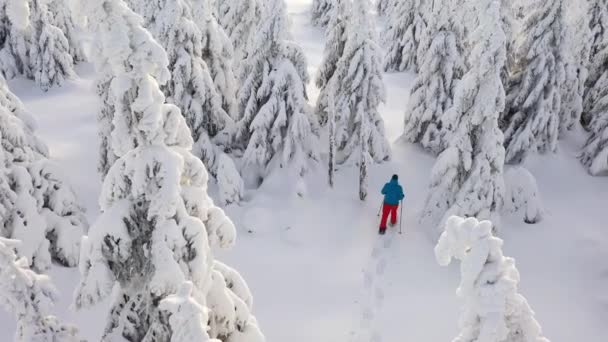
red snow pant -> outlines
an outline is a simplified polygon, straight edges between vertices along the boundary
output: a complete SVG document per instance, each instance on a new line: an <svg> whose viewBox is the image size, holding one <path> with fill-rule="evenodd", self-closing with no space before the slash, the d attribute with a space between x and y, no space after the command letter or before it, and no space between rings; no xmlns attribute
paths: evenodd
<svg viewBox="0 0 608 342"><path fill-rule="evenodd" d="M382 216L380 226L381 229L386 229L386 226L389 214L391 215L391 224L394 225L397 223L397 210L399 206L400 205L392 205L384 203L383 206L382 212Z"/></svg>

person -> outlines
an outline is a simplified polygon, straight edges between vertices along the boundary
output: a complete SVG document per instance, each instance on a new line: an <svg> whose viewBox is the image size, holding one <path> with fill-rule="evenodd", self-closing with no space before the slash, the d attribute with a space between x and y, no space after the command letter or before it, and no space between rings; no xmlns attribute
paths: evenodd
<svg viewBox="0 0 608 342"><path fill-rule="evenodd" d="M383 186L381 192L384 196L382 211L382 215L380 225L380 234L384 234L386 230L388 218L390 213L391 219L391 226L395 225L397 221L397 210L399 206L400 201L404 199L404 194L402 186L398 182L398 175L393 175L390 181Z"/></svg>

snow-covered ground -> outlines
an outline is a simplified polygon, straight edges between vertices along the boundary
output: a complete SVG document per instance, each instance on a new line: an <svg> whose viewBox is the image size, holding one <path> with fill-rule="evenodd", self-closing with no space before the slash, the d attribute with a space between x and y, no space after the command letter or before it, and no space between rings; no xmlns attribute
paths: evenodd
<svg viewBox="0 0 608 342"><path fill-rule="evenodd" d="M219 258L236 267L248 282L254 294L254 311L268 341L371 341L381 342L406 341L449 341L456 335L460 304L454 293L459 281L458 264L442 269L435 261L432 243L416 218L424 200L433 159L415 147L396 141L402 129L403 112L414 76L409 74L390 74L385 79L388 89L388 102L382 109L388 136L393 142L393 161L371 168L370 195L366 203L358 200L358 174L352 169L339 170L334 190L326 186L325 165L320 165L316 174L310 176L307 196L301 199L284 191L286 179L270 182L239 205L226 209L240 231L237 245L232 251L220 253ZM512 217L505 218L499 236L505 240L504 254L515 258L522 277L520 290L535 311L546 336L553 342L606 342L608 338L608 240L605 209L608 205L608 179L590 177L575 158L584 137L580 131L560 142L559 154L534 157L527 165L537 179L546 210L545 220L535 225L527 225ZM62 88L42 93L30 81L14 80L9 84L39 121L39 134L50 146L53 158L60 163L86 207L91 221L98 215L97 205L100 183L96 168L97 153L95 120L97 101L93 87L94 72L89 64L78 67L79 77ZM78 277L77 269L56 268L50 273L62 294L57 313L81 327L84 337L92 341L100 340L106 308L101 305L90 311L74 313L68 309ZM398 173L406 193L402 236L392 232L382 238L377 235L377 214L381 199L376 190L394 173ZM310 26L308 12L311 0L288 0L294 36L307 53L310 73L314 75L323 53L323 36L321 31ZM14 331L13 319L0 311L0 341L9 341ZM311 83L309 94L313 102L318 92Z"/></svg>

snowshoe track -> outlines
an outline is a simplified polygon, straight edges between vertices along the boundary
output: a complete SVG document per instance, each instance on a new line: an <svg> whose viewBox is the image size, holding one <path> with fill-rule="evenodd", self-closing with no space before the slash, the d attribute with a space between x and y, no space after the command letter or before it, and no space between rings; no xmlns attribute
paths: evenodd
<svg viewBox="0 0 608 342"><path fill-rule="evenodd" d="M391 247L397 237L394 231L389 229L385 235L380 235L372 248L369 261L363 271L363 290L359 300L360 312L359 317L355 316L350 336L350 342L382 342L384 338L377 327L376 319L378 313L382 310L385 301L386 285L384 279L389 262Z"/></svg>

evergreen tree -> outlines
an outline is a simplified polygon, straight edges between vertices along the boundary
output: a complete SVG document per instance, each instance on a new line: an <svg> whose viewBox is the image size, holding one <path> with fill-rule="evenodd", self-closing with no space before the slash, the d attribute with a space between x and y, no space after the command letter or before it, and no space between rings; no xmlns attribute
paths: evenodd
<svg viewBox="0 0 608 342"><path fill-rule="evenodd" d="M51 16L51 23L61 30L64 34L68 42L70 55L73 57L74 63L85 61L85 56L75 22L74 17L67 0L50 0L48 4Z"/></svg>
<svg viewBox="0 0 608 342"><path fill-rule="evenodd" d="M565 21L563 27L563 46L560 52L562 60L564 64L564 77L561 83L561 95L560 118L559 132L562 136L566 131L570 130L580 121L583 110L583 99L588 72L587 67L589 60L591 33L589 27L587 1L583 1L579 3L568 2L564 5L569 15L565 17Z"/></svg>
<svg viewBox="0 0 608 342"><path fill-rule="evenodd" d="M550 342L542 334L542 330L525 298L517 292L520 276L513 259L504 256L502 250L503 241L493 236L493 224L489 221L479 221L474 218L464 218L453 216L448 221L435 249L436 259L441 266L448 266L453 258L461 261L461 281L456 294L465 301L464 308L460 323L460 334L453 341L486 341L490 342L509 341Z"/></svg>
<svg viewBox="0 0 608 342"><path fill-rule="evenodd" d="M335 0L313 0L311 12L311 20L313 25L323 27L327 26L332 14Z"/></svg>
<svg viewBox="0 0 608 342"><path fill-rule="evenodd" d="M521 31L523 35L518 42L516 57L516 61L511 71L507 101L507 109L501 119L501 127L505 135L506 161L510 163L519 163L531 152L551 152L556 150L559 129L560 99L560 82L563 78L563 63L561 59L563 10L562 12L563 0L552 0L544 2L538 2L527 17ZM536 32L539 34L526 34L530 32Z"/></svg>
<svg viewBox="0 0 608 342"><path fill-rule="evenodd" d="M441 122L444 112L452 106L454 87L462 76L464 68L464 62L460 54L462 48L460 42L462 38L462 32L451 16L454 9L449 3L436 7L433 17L432 27L429 31L433 38L432 42L423 60L417 77L411 92L406 111L404 137L411 142L417 143L436 154L442 152L447 146L449 138L449 133Z"/></svg>
<svg viewBox="0 0 608 342"><path fill-rule="evenodd" d="M233 67L233 53L232 42L213 14L212 7L208 0L192 0L193 17L199 26L203 39L202 47L203 51L202 54L203 59L208 65L211 76L222 101L222 107L231 118L237 119L238 113L237 114L238 106L236 101L237 85Z"/></svg>
<svg viewBox="0 0 608 342"><path fill-rule="evenodd" d="M386 54L384 60L384 67L385 71L402 71L409 70L418 71L419 66L418 55L419 45L423 39L427 24L424 12L426 9L425 0L403 0L398 2L390 14L387 27L383 35L385 38Z"/></svg>
<svg viewBox="0 0 608 342"><path fill-rule="evenodd" d="M4 32L3 43L0 49L0 72L9 78L21 75L34 80L41 89L46 91L55 86L61 86L65 80L75 75L74 68L74 60L70 53L70 43L60 28L52 24L52 15L49 10L46 1L36 0L28 0L28 6L23 6L22 1L16 0L17 4L6 4L8 17L3 20Z"/></svg>
<svg viewBox="0 0 608 342"><path fill-rule="evenodd" d="M336 122L336 160L338 164L353 163L359 165L359 199L365 200L367 193L368 166L374 162L381 162L390 159L390 148L384 133L384 123L378 111L379 104L385 100L385 89L382 78L381 56L374 29L370 22L370 15L367 0L355 0L353 4L353 11L348 24L348 36L344 49L343 55L334 74L336 89L327 90L335 94Z"/></svg>
<svg viewBox="0 0 608 342"><path fill-rule="evenodd" d="M335 7L326 29L326 38L323 59L317 73L315 82L317 87L320 88L320 94L317 100L316 108L316 112L320 122L323 126L327 123L328 91L333 88L327 86L336 71L340 58L342 58L347 38L347 24L349 19L351 8L351 0L336 0Z"/></svg>
<svg viewBox="0 0 608 342"><path fill-rule="evenodd" d="M22 250L20 241L5 239L0 237L0 302L4 308L13 314L18 322L14 342L76 342L83 341L78 338L78 330L74 327L62 324L57 317L49 314L50 309L57 297L57 293L50 280L47 276L37 274L28 268L28 261L24 258L18 259L13 250ZM7 337L5 332L3 336Z"/></svg>
<svg viewBox="0 0 608 342"><path fill-rule="evenodd" d="M590 113L597 100L594 95L600 92L592 90L596 88L596 84L603 74L607 67L605 54L608 50L608 0L591 0L589 4L589 22L591 33L591 48L589 57L588 76L586 83L586 88L584 98L584 110L581 118L581 122L585 128L589 129L589 125L592 119Z"/></svg>
<svg viewBox="0 0 608 342"><path fill-rule="evenodd" d="M399 0L376 0L376 8L378 15L383 16L384 16L390 13L391 12L389 11L393 9L395 5Z"/></svg>
<svg viewBox="0 0 608 342"><path fill-rule="evenodd" d="M142 26L141 20L120 0L105 0L83 3L89 26L95 38L96 51L95 62L99 69L110 72L112 97L114 109L113 149L118 157L105 178L100 199L102 213L83 243L80 262L81 280L76 292L75 303L77 308L93 305L112 294L111 309L102 340L155 341L180 340L182 331L175 331L169 303L185 281L192 281L192 291L180 291L181 297L190 296L186 301L208 308L209 320L192 318L187 326L200 332L209 329L209 337L225 342L248 332L264 341L255 325L239 325L238 319L255 322L249 311L235 304L238 295L230 290L221 272L215 269L212 248L226 248L233 245L235 237L234 225L207 195L207 173L201 161L190 153L193 142L185 120L176 106L166 103L159 85L168 82L167 55Z"/></svg>
<svg viewBox="0 0 608 342"><path fill-rule="evenodd" d="M249 57L241 75L241 88L239 92L239 104L242 117L239 123L236 138L237 147L244 150L243 163L246 173L252 176L248 183L257 183L277 168L286 168L295 173L294 177L301 178L308 170L310 162L318 160L318 123L306 101L305 84L308 80L305 57L303 51L292 39L288 30L286 9L283 0L272 0L268 6L254 44L249 52Z"/></svg>
<svg viewBox="0 0 608 342"><path fill-rule="evenodd" d="M35 123L32 118L25 110L21 102L9 91L4 79L0 77L0 237L17 239L23 242L17 249L17 254L31 262L31 267L38 271L43 271L49 268L52 260L64 266L73 267L78 263L80 239L87 226L84 210L78 205L74 192L63 180L55 166L47 159L49 154L46 146L34 135Z"/></svg>
<svg viewBox="0 0 608 342"><path fill-rule="evenodd" d="M593 88L588 91L588 98L594 99L595 102L588 113L590 120L588 128L591 133L583 148L580 158L583 165L587 167L590 175L603 175L608 174L608 68L605 68L601 76L595 83ZM604 60L604 65L608 66L608 46L607 50L599 52L597 56L601 56Z"/></svg>
<svg viewBox="0 0 608 342"><path fill-rule="evenodd" d="M447 148L439 156L432 170L430 188L422 218L433 225L439 221L443 222L451 215L478 217L482 219L495 218L502 207L504 195L504 183L503 174L504 156L503 137L498 125L498 115L504 108L505 93L500 78L500 74L506 59L505 52L505 37L502 31L500 20L500 3L496 0L484 0L479 2L478 13L479 26L470 39L475 42L470 59L476 64L463 77L456 89L453 105L444 115L442 123L451 134Z"/></svg>
<svg viewBox="0 0 608 342"><path fill-rule="evenodd" d="M218 20L231 41L234 49L234 58L233 58L235 70L239 70L238 69L247 57L247 52L254 39L257 28L258 20L260 16L262 6L259 0L224 0L218 2L219 13Z"/></svg>
<svg viewBox="0 0 608 342"><path fill-rule="evenodd" d="M151 14L156 18L154 22L149 24L151 32L167 53L169 61L169 71L172 79L162 88L169 101L179 107L185 118L194 140L193 153L203 161L208 171L215 177L218 169L219 154L223 153L222 148L230 143L229 132L233 129L234 121L223 108L222 97L214 83L207 63L203 60L204 48L204 38L199 28L193 19L189 4L181 0L158 0L160 12Z"/></svg>

